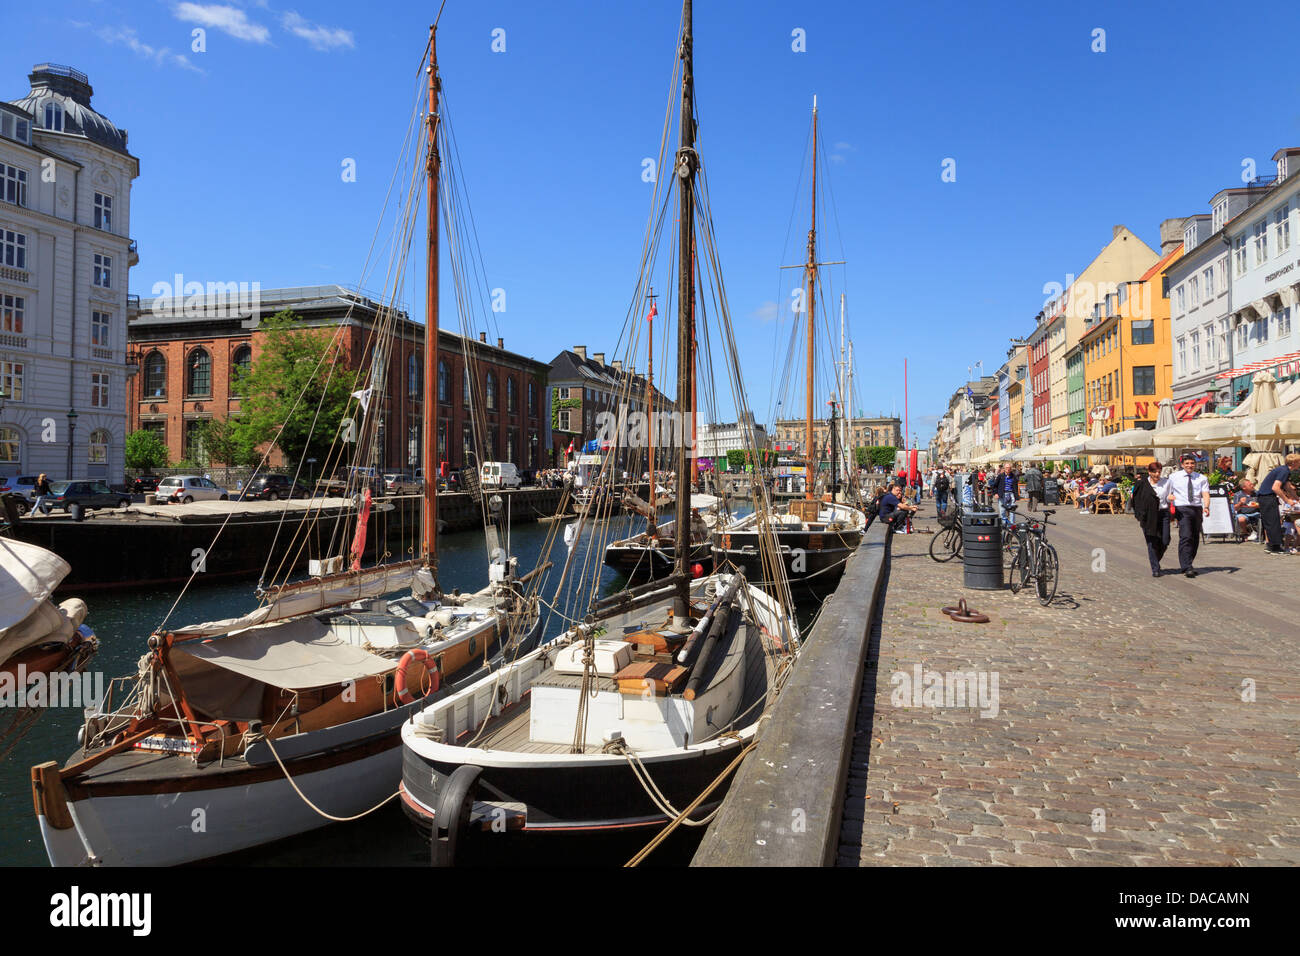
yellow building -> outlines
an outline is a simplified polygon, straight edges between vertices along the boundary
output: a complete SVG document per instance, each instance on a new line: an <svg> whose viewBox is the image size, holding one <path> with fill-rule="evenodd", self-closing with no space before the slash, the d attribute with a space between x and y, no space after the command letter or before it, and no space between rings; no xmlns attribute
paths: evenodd
<svg viewBox="0 0 1300 956"><path fill-rule="evenodd" d="M1085 397L1089 434L1095 429L1092 423L1100 418L1104 435L1136 427L1154 428L1161 399L1172 397L1172 360L1170 306L1164 281L1165 272L1184 252L1180 243L1136 280L1120 284L1119 288L1097 303L1080 341L1084 359Z"/></svg>

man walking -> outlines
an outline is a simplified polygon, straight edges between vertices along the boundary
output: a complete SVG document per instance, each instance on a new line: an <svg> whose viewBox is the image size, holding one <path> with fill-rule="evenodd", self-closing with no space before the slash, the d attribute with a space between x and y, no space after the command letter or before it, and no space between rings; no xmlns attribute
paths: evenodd
<svg viewBox="0 0 1300 956"><path fill-rule="evenodd" d="M950 489L950 481L943 468L939 468L933 479L933 491L938 516L942 517L946 514L948 494Z"/></svg>
<svg viewBox="0 0 1300 956"><path fill-rule="evenodd" d="M1263 478L1257 491L1260 519L1267 541L1266 551L1270 554L1284 554L1282 525L1280 515L1280 502L1285 501L1291 504L1296 502L1286 494L1285 488L1292 469L1300 467L1300 454L1292 454L1287 456L1285 463L1274 468Z"/></svg>
<svg viewBox="0 0 1300 956"><path fill-rule="evenodd" d="M33 512L38 510L44 515L48 515L50 511L50 506L46 501L46 497L51 494L51 488L46 473L40 473L34 488L35 498Z"/></svg>
<svg viewBox="0 0 1300 956"><path fill-rule="evenodd" d="M1167 482L1165 497L1173 507L1179 529L1179 548L1180 570L1186 577L1193 578L1198 574L1194 567L1194 561L1199 545L1203 520L1209 514L1210 502L1208 479L1195 471L1196 457L1185 452L1180 461L1183 471L1170 476Z"/></svg>
<svg viewBox="0 0 1300 956"><path fill-rule="evenodd" d="M1170 541L1169 512L1163 503L1167 490L1167 481L1161 479L1161 466L1157 461L1147 465L1148 475L1135 483L1132 500L1134 514L1142 529L1147 547L1152 577L1160 577L1162 572L1160 565Z"/></svg>
<svg viewBox="0 0 1300 956"><path fill-rule="evenodd" d="M996 490L1002 513L1002 520L1006 523L1014 524L1014 512L1019 496L1019 488L1018 477L1013 469L1013 464L1005 463L1002 467L1001 472L997 478Z"/></svg>
<svg viewBox="0 0 1300 956"><path fill-rule="evenodd" d="M1030 511L1037 511L1036 503L1044 503L1044 475L1036 463L1030 463L1024 474L1026 492Z"/></svg>

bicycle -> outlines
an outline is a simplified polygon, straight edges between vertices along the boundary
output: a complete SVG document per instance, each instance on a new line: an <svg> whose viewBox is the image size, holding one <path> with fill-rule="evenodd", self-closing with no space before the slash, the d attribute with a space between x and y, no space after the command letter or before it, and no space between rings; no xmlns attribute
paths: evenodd
<svg viewBox="0 0 1300 956"><path fill-rule="evenodd" d="M1028 584L1030 580L1034 580L1039 603L1047 607L1055 597L1059 581L1059 560L1055 548L1046 541L1046 525L1055 524L1047 519L1056 511L1052 509L1043 511L1043 519L1014 527L1014 533L1018 543L1017 551L1011 565L1010 586L1013 593L1017 593Z"/></svg>
<svg viewBox="0 0 1300 956"><path fill-rule="evenodd" d="M962 554L962 531L961 526L962 508L959 502L955 502L941 521L941 527L932 538L929 548L930 558L941 563L948 562Z"/></svg>

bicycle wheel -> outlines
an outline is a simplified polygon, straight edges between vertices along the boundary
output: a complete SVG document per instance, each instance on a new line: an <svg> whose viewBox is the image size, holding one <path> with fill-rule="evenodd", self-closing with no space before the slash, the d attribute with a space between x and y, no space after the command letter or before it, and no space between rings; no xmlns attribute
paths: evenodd
<svg viewBox="0 0 1300 956"><path fill-rule="evenodd" d="M955 528L950 528L935 534L932 538L929 548L930 555L935 561L943 563L951 560L959 554L961 545L960 530Z"/></svg>
<svg viewBox="0 0 1300 956"><path fill-rule="evenodd" d="M1030 558L1027 545L1022 542L1012 560L1009 576L1009 587L1013 593L1018 593L1028 582L1030 575Z"/></svg>
<svg viewBox="0 0 1300 956"><path fill-rule="evenodd" d="M1035 569L1036 586L1039 602L1044 606L1048 606L1054 598L1057 590L1059 565L1056 551L1052 545L1044 542L1040 544Z"/></svg>
<svg viewBox="0 0 1300 956"><path fill-rule="evenodd" d="M1020 540L1014 526L1004 526L1002 537L1003 566L1010 567L1019 551L1020 547Z"/></svg>

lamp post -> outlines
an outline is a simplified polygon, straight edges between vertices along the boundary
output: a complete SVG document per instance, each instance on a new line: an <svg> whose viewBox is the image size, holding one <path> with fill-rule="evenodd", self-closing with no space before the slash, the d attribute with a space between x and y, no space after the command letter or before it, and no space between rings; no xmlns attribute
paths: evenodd
<svg viewBox="0 0 1300 956"><path fill-rule="evenodd" d="M69 431L69 435L67 455L67 479L70 480L74 477L73 472L73 461L75 437L76 420L78 416L75 408L71 408L67 414L67 419Z"/></svg>

